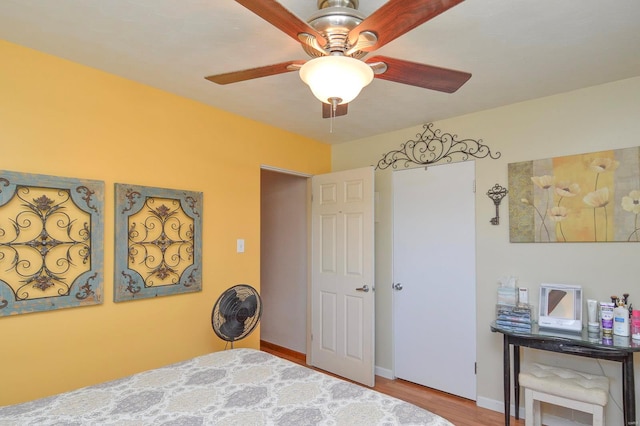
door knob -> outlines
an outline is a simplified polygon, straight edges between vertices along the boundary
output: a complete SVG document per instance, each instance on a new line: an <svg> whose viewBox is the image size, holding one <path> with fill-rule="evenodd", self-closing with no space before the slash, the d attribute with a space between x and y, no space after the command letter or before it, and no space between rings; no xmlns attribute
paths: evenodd
<svg viewBox="0 0 640 426"><path fill-rule="evenodd" d="M363 287L357 288L356 287L356 291L368 292L369 290L369 289L368 285L364 285Z"/></svg>
<svg viewBox="0 0 640 426"><path fill-rule="evenodd" d="M403 289L403 287L401 283L397 283L392 286L395 290L399 291Z"/></svg>

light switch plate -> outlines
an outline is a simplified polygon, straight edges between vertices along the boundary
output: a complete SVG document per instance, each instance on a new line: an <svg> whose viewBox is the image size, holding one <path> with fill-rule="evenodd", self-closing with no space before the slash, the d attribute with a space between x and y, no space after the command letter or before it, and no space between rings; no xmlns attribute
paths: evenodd
<svg viewBox="0 0 640 426"><path fill-rule="evenodd" d="M237 253L244 253L245 249L245 243L244 239L237 239Z"/></svg>

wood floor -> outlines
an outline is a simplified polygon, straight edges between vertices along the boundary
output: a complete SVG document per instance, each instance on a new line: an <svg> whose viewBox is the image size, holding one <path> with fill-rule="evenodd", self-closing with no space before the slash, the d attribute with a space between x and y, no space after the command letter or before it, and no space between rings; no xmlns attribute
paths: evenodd
<svg viewBox="0 0 640 426"><path fill-rule="evenodd" d="M447 419L457 426L504 426L504 415L501 413L477 407L475 401L469 400L402 380L391 380L376 375L375 390L403 400L424 408ZM261 350L303 365L305 364L305 355L300 353L265 342L261 342ZM524 426L524 420L521 419L517 421L512 416L510 425L517 426Z"/></svg>

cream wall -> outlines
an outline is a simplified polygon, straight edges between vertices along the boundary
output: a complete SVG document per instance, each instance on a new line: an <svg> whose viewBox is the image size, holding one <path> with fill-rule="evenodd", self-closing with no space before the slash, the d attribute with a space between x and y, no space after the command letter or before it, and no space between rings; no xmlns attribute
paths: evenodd
<svg viewBox="0 0 640 426"><path fill-rule="evenodd" d="M574 283L583 285L585 297L606 301L611 294L631 293L630 300L640 306L640 284L637 265L640 245L629 243L517 244L509 244L508 197L500 207L501 224L493 227L488 221L495 215L495 207L485 192L497 183L507 187L507 163L635 146L640 144L640 78L634 78L436 122L435 127L463 138L481 139L493 150L503 153L499 160L481 159L476 161L477 303L477 359L478 365L477 396L479 405L502 411L502 336L490 333L489 324L494 317L497 281L503 275L519 276L519 285L530 288L532 303L537 304L538 285L542 282ZM376 171L376 190L379 194L376 224L376 364L380 370L392 370L391 299L392 270L391 265L391 171ZM383 153L393 150L422 131L420 126L334 146L332 153L332 169L336 171L376 164ZM603 369L611 379L612 402L606 408L607 423L622 424L621 411L615 402L622 406L620 365L565 355L557 355L526 349L523 362L538 360L597 373ZM638 357L636 356L636 383L640 383Z"/></svg>
<svg viewBox="0 0 640 426"><path fill-rule="evenodd" d="M0 363L2 371L0 405L19 402L122 376L223 348L224 344L214 335L210 325L211 307L222 291L235 283L249 283L260 288L260 164L308 174L330 171L330 146L239 117L156 89L15 45L0 40L0 169L41 174L101 180L105 182L104 301L102 305L6 317L0 317ZM113 186L115 182L200 191L204 192L203 245L203 292L113 304L114 201ZM259 335L257 331L236 346L258 347ZM246 253L236 254L236 238L245 238Z"/></svg>

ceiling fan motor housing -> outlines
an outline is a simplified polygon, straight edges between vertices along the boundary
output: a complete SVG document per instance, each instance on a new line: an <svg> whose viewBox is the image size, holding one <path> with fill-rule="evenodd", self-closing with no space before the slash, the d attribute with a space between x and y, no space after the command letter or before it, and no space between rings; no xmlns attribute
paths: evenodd
<svg viewBox="0 0 640 426"><path fill-rule="evenodd" d="M318 9L321 9L329 7L346 7L356 9L358 9L359 4L359 0L317 0L317 5Z"/></svg>
<svg viewBox="0 0 640 426"><path fill-rule="evenodd" d="M358 4L358 0L317 0L319 10L310 17L307 22L327 40L327 44L323 49L329 54L343 54L351 47L348 41L348 33L365 19L365 15L357 10ZM323 55L316 49L310 48L303 44L302 46L304 50L309 56L318 57ZM356 58L360 58L366 55L367 52L357 51L348 55Z"/></svg>

